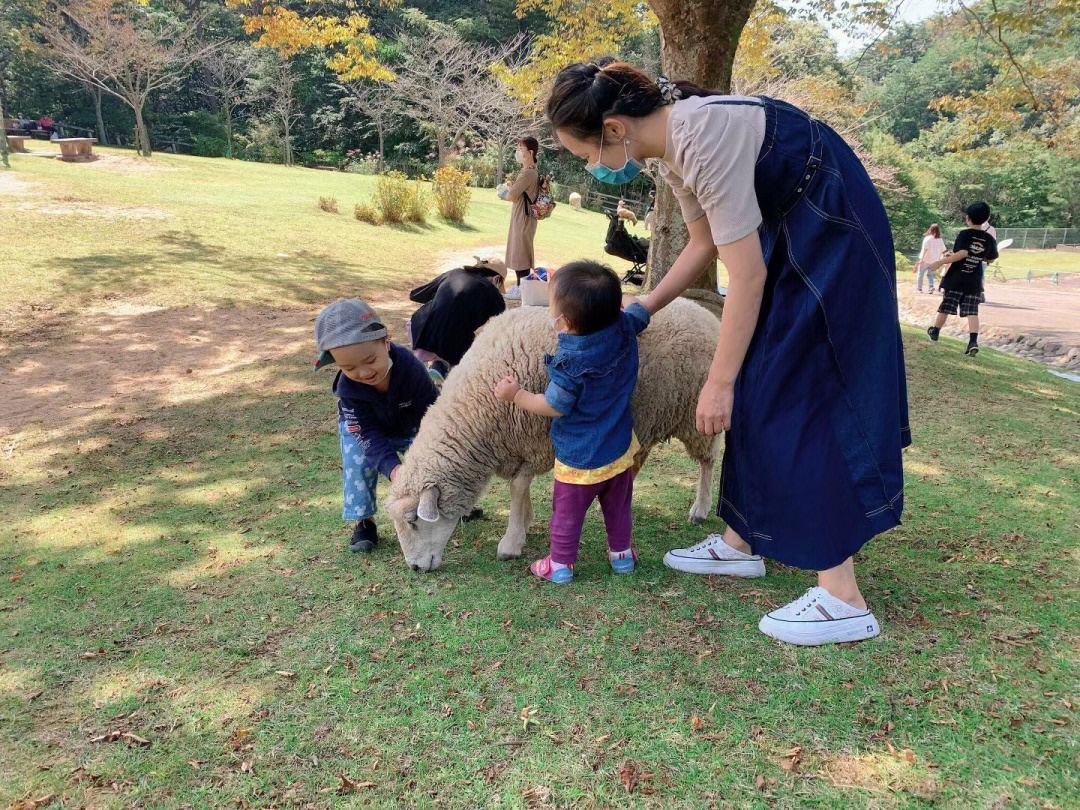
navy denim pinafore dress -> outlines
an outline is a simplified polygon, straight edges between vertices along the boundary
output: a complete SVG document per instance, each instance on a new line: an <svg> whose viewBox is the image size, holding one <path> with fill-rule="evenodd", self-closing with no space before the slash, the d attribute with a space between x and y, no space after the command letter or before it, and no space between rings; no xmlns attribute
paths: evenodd
<svg viewBox="0 0 1080 810"><path fill-rule="evenodd" d="M759 318L735 386L732 425L726 436L717 514L763 556L801 568L823 570L843 562L872 537L899 524L903 501L902 448L910 444L904 362L897 310L894 247L886 212L862 164L837 132L797 108L771 98L752 100L717 97L711 104L763 104L767 125L755 172L755 187L763 218L759 233L767 274Z"/></svg>

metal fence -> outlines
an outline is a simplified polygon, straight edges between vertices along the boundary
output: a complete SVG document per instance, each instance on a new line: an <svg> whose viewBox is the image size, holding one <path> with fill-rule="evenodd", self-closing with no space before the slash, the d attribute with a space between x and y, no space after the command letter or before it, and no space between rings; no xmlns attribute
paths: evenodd
<svg viewBox="0 0 1080 810"><path fill-rule="evenodd" d="M997 228L997 239L999 243L1007 239L1013 239L1012 249L1052 249L1061 244L1080 244L1080 227L1060 228L1004 228ZM951 243L959 229L949 228L945 236L946 240Z"/></svg>

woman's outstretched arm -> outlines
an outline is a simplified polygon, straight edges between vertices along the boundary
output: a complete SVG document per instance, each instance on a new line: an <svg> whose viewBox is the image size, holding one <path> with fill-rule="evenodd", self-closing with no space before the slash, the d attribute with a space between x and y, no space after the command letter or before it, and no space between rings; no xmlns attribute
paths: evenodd
<svg viewBox="0 0 1080 810"><path fill-rule="evenodd" d="M741 368L758 320L766 276L766 268L757 231L719 248L720 257L728 271L729 283L721 320L720 333L709 376L699 398L697 413L697 427L704 435L715 435L731 427L735 380Z"/></svg>
<svg viewBox="0 0 1080 810"><path fill-rule="evenodd" d="M652 316L676 298L698 279L712 261L716 261L717 251L712 240L707 218L703 216L687 225L690 237L689 241L660 283L642 302Z"/></svg>

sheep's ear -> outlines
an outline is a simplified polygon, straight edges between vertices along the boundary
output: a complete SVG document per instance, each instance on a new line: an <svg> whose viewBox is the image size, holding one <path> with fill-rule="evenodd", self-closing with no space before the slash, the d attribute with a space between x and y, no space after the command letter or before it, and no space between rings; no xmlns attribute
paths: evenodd
<svg viewBox="0 0 1080 810"><path fill-rule="evenodd" d="M438 503L440 498L440 489L436 486L429 486L422 491L419 500L417 508L417 514L420 519L429 522L434 522L438 521L439 517Z"/></svg>

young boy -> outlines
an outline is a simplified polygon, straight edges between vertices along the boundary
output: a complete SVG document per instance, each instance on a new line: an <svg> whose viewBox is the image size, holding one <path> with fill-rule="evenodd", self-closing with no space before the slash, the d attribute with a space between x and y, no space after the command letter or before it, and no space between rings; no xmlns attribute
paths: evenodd
<svg viewBox="0 0 1080 810"><path fill-rule="evenodd" d="M437 391L423 364L407 349L389 341L386 328L375 311L362 300L338 300L321 311L315 323L315 337L319 355L314 369L337 363L339 370L333 382L333 390L338 399L340 445L343 470L343 521L357 520L349 547L352 552L372 552L379 540L374 519L376 508L376 484L379 472L393 481L401 462L399 456L415 438L424 413L437 397Z"/></svg>
<svg viewBox="0 0 1080 810"><path fill-rule="evenodd" d="M981 271L984 262L992 262L998 256L995 238L981 227L988 221L990 214L989 206L984 202L975 202L966 209L966 220L968 227L957 235L952 253L930 264L927 269L932 271L945 264L951 265L942 278L941 287L945 292L934 323L926 330L932 341L937 341L942 327L950 313L968 318L970 336L965 354L975 356L978 352L977 342L979 327L978 315Z"/></svg>
<svg viewBox="0 0 1080 810"><path fill-rule="evenodd" d="M640 448L633 431L630 401L638 376L637 335L649 325L649 312L636 301L623 310L620 280L611 269L590 260L567 263L554 274L549 288L551 325L559 335L557 352L546 359L549 379L545 393L529 393L511 377L504 377L495 387L495 396L533 413L554 418L549 429L556 459L549 555L532 563L531 572L551 582L562 583L572 581L584 517L594 498L600 502L608 534L609 562L615 574L628 574L634 570L636 558L631 542L631 509L634 457Z"/></svg>

